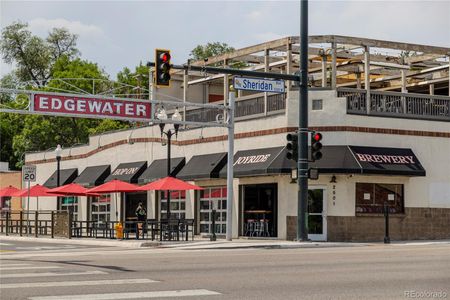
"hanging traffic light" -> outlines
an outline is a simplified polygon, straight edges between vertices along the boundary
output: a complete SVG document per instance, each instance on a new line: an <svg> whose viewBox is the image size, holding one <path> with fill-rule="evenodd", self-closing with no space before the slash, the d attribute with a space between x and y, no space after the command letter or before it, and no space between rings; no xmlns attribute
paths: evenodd
<svg viewBox="0 0 450 300"><path fill-rule="evenodd" d="M155 82L157 87L169 87L170 85L170 81L171 77L170 74L171 64L170 60L171 60L170 50L156 49L155 52Z"/></svg>
<svg viewBox="0 0 450 300"><path fill-rule="evenodd" d="M311 159L312 161L319 160L322 158L322 154L321 150L323 145L322 144L320 141L322 140L322 134L318 132L312 132L311 135Z"/></svg>
<svg viewBox="0 0 450 300"><path fill-rule="evenodd" d="M287 134L286 138L287 140L287 146L286 144L287 153L286 155L287 159L291 160L298 161L298 134L296 131L295 133L291 133Z"/></svg>

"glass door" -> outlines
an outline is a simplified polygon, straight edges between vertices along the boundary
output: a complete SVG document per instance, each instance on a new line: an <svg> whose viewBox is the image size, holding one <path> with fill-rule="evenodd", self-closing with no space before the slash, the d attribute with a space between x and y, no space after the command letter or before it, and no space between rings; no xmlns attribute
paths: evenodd
<svg viewBox="0 0 450 300"><path fill-rule="evenodd" d="M325 188L313 187L308 190L308 239L315 241L326 241L327 239L326 209L326 192Z"/></svg>

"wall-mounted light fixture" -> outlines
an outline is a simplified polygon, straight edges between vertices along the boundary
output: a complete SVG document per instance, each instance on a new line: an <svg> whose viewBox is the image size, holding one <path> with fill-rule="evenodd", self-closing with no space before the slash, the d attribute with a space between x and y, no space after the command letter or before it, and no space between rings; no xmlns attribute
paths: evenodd
<svg viewBox="0 0 450 300"><path fill-rule="evenodd" d="M292 170L291 168L291 182L289 183L296 183L296 181L298 178L298 172L297 168L293 168Z"/></svg>
<svg viewBox="0 0 450 300"><path fill-rule="evenodd" d="M330 183L337 183L336 178L336 177L334 174L331 178Z"/></svg>

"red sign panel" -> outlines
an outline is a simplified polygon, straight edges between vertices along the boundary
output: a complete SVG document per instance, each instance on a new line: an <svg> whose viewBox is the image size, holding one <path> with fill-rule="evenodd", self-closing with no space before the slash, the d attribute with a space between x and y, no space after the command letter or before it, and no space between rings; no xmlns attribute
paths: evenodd
<svg viewBox="0 0 450 300"><path fill-rule="evenodd" d="M130 119L145 120L149 120L151 116L151 104L143 101L120 100L112 98L108 99L104 98L87 97L79 96L68 96L49 94L34 94L34 111L49 112L56 114L75 115L81 115L101 117L101 116L113 118L118 117Z"/></svg>

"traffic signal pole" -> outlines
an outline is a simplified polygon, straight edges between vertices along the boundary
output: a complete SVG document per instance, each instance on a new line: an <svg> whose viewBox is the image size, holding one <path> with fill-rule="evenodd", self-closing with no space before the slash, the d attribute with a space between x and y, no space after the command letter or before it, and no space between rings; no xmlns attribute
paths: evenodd
<svg viewBox="0 0 450 300"><path fill-rule="evenodd" d="M298 80L300 81L299 96L299 125L298 130L299 134L298 143L298 160L297 164L298 172L298 186L297 227L297 241L305 241L308 239L307 228L307 214L308 180L308 80L307 76L308 64L308 0L301 0L300 11L300 76Z"/></svg>

